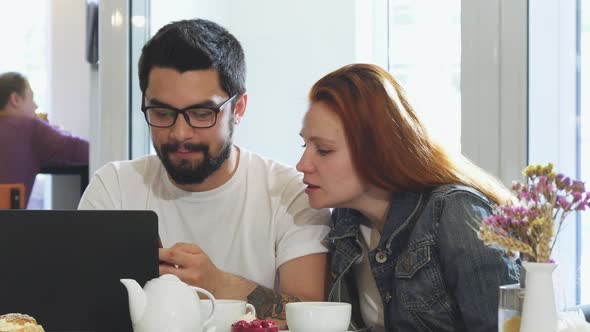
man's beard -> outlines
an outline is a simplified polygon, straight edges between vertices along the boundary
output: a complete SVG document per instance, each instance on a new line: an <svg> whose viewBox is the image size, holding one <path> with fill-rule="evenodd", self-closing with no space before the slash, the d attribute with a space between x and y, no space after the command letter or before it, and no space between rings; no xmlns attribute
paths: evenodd
<svg viewBox="0 0 590 332"><path fill-rule="evenodd" d="M174 182L178 184L199 184L206 180L212 174L216 172L227 159L231 153L233 132L234 134L233 116L229 124L229 134L226 141L224 141L220 151L216 156L209 155L209 145L205 144L179 143L173 143L163 144L158 148L154 143L154 147L164 167ZM200 163L196 163L190 160L181 160L179 165L175 165L170 159L170 154L178 150L181 147L191 152L201 152L203 155L203 159Z"/></svg>
<svg viewBox="0 0 590 332"><path fill-rule="evenodd" d="M177 184L187 185L190 184L200 184L221 167L224 161L228 159L230 155L232 146L231 137L225 141L218 155L211 156L209 150L209 145L204 144L178 143L173 143L163 144L158 148L154 146L159 157L172 180ZM179 165L173 163L170 159L170 154L178 150L182 145L182 148L192 152L201 152L204 158L199 162L188 160L181 160Z"/></svg>
<svg viewBox="0 0 590 332"><path fill-rule="evenodd" d="M211 156L209 152L209 145L205 144L179 143L172 143L162 144L159 148L154 143L154 147L158 156L170 177L176 184L184 185L199 184L206 180L212 174L218 170L222 165L224 161L228 159L231 153L233 133L234 133L234 116L232 112L228 122L229 128L229 133L226 139L222 143L223 145L216 156ZM170 159L170 154L177 151L180 147L191 152L200 152L204 155L200 163L189 160L181 160L179 165L175 165Z"/></svg>

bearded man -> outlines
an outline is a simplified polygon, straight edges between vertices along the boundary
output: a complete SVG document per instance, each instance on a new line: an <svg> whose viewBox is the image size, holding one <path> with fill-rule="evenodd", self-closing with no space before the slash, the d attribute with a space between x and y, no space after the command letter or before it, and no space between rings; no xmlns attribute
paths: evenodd
<svg viewBox="0 0 590 332"><path fill-rule="evenodd" d="M260 319L273 319L284 327L285 303L299 300L320 301L324 299L327 248L321 244L329 229L329 211L310 209L301 175L295 169L273 161L232 143L233 128L244 118L248 99L245 87L246 70L243 50L238 40L224 28L208 20L196 19L174 22L166 25L143 47L139 65L140 88L143 94L142 107L157 156L147 156L136 160L115 162L106 165L96 172L81 201L78 209L105 209L154 210L159 218L159 233L164 247L159 252L161 274L174 274L186 283L207 289L217 298L246 300L254 305Z"/></svg>

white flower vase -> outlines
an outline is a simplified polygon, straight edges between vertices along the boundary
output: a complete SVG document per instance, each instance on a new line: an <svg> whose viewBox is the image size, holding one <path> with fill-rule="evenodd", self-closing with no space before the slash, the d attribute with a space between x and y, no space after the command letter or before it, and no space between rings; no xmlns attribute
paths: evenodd
<svg viewBox="0 0 590 332"><path fill-rule="evenodd" d="M558 264L552 263L537 263L524 261L523 265L526 271L525 288L525 293L521 324L521 332L554 332L557 330L558 318L554 292L552 274Z"/></svg>

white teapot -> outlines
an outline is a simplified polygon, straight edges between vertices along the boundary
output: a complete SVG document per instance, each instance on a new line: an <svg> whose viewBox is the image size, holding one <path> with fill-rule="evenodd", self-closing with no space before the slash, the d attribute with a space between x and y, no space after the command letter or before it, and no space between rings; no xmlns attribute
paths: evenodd
<svg viewBox="0 0 590 332"><path fill-rule="evenodd" d="M208 325L214 317L216 309L214 296L204 289L187 285L174 275L168 274L148 281L143 289L134 279L120 279L121 283L126 287L129 298L130 315L133 326L134 332L202 332L204 327ZM204 294L212 300L212 310L207 319L203 323L200 308L200 300L195 290Z"/></svg>

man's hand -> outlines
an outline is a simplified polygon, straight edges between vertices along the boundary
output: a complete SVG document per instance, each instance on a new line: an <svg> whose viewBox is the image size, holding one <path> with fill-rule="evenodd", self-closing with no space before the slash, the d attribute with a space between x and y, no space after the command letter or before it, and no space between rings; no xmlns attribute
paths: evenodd
<svg viewBox="0 0 590 332"><path fill-rule="evenodd" d="M279 268L280 280L280 292L265 288L253 282L233 274L222 271L216 267L207 255L197 245L185 243L178 243L170 248L159 248L160 274L174 274L187 284L200 287L209 291L218 299L235 299L247 301L255 306L258 318L263 319L273 319L281 329L286 326L285 308L287 303L301 301L323 301L324 297L327 254L313 254L297 258L285 263Z"/></svg>
<svg viewBox="0 0 590 332"><path fill-rule="evenodd" d="M177 243L170 248L159 248L159 255L160 262L159 269L161 275L166 274L172 274L177 276L184 282L190 285L201 287L207 290L217 297L217 291L226 279L225 273L216 267L207 255L197 245L185 243Z"/></svg>

